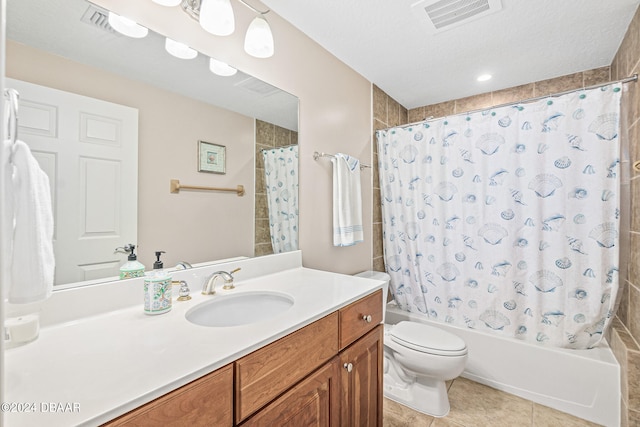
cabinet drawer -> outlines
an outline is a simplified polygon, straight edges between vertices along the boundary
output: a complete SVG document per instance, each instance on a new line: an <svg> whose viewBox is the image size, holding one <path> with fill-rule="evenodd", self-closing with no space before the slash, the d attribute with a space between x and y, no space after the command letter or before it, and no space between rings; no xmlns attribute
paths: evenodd
<svg viewBox="0 0 640 427"><path fill-rule="evenodd" d="M340 323L340 351L347 346L382 322L382 290L379 290L374 293L355 302L345 307L339 311Z"/></svg>
<svg viewBox="0 0 640 427"><path fill-rule="evenodd" d="M232 412L233 404L232 400L233 372L233 365L230 364L188 384L118 418L103 425L103 427L130 426L140 427L169 426L233 426Z"/></svg>
<svg viewBox="0 0 640 427"><path fill-rule="evenodd" d="M243 420L282 393L305 376L328 361L338 353L338 313L335 312L299 330L236 361L235 388L236 405L235 410L235 419L237 423Z"/></svg>
<svg viewBox="0 0 640 427"><path fill-rule="evenodd" d="M341 374L338 364L339 360L337 355L332 361L326 364L283 395L248 419L241 427L282 426L302 426L309 427L340 426L340 382Z"/></svg>

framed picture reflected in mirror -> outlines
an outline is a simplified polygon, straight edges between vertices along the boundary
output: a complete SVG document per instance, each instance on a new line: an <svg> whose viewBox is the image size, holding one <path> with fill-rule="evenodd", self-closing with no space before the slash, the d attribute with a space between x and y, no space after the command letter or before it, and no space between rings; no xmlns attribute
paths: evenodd
<svg viewBox="0 0 640 427"><path fill-rule="evenodd" d="M222 145L212 143L204 141L198 141L198 156L199 162L198 171L202 172L222 174L226 174L226 147Z"/></svg>

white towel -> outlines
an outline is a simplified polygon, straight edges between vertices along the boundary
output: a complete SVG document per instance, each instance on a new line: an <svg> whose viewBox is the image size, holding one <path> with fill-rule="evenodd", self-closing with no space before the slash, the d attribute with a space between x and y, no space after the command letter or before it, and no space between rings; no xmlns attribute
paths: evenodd
<svg viewBox="0 0 640 427"><path fill-rule="evenodd" d="M54 228L50 190L48 177L42 170L26 144L21 141L15 141L13 159L14 170L12 180L8 182L7 197L13 197L13 241L11 259L11 280L8 293L9 302L20 304L42 301L50 296L53 285L55 264L52 241Z"/></svg>
<svg viewBox="0 0 640 427"><path fill-rule="evenodd" d="M360 175L360 163L358 159L338 152L331 160L333 164L333 246L350 246L363 241L362 212L362 205Z"/></svg>

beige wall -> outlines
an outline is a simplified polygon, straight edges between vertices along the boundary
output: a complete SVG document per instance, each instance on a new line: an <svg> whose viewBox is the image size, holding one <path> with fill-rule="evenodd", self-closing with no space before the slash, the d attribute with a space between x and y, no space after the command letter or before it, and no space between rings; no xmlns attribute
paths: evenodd
<svg viewBox="0 0 640 427"><path fill-rule="evenodd" d="M139 112L138 242L125 242L139 244L139 259L148 269L152 268L155 250L167 251L163 258L167 267L183 260L193 263L240 255L253 256L254 132L254 119L162 90L12 42L8 42L6 76L136 108ZM197 143L198 139L227 146L227 173L223 175L197 172ZM182 184L235 188L239 183L245 186L246 196L240 197L232 193L182 191L178 194L169 194L170 179L179 179Z"/></svg>
<svg viewBox="0 0 640 427"><path fill-rule="evenodd" d="M274 36L276 54L270 59L256 59L243 52L244 33L254 15L246 8L233 6L236 17L236 32L229 37L215 37L204 32L198 24L177 8L166 8L149 1L95 0L99 5L135 19L144 25L166 35L180 38L202 53L213 56L288 92L299 98L300 213L300 243L304 266L338 272L351 273L371 268L372 241L371 236L371 170L365 170L362 174L364 242L351 247L337 248L332 246L331 163L325 160L313 161L313 151L342 152L358 157L365 163L371 163L371 84L365 79L273 12L266 15ZM255 1L252 6L267 8Z"/></svg>

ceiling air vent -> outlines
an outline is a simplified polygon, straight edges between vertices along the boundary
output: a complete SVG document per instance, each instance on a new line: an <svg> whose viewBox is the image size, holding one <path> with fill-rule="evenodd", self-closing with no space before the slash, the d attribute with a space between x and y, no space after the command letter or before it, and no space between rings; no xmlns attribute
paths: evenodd
<svg viewBox="0 0 640 427"><path fill-rule="evenodd" d="M250 77L239 82L234 86L236 86L258 95L266 96L270 95L279 91L280 90L271 85L253 77Z"/></svg>
<svg viewBox="0 0 640 427"><path fill-rule="evenodd" d="M91 3L81 18L81 21L92 26L99 28L105 31L113 33L115 32L108 22L108 11L97 6L92 4Z"/></svg>
<svg viewBox="0 0 640 427"><path fill-rule="evenodd" d="M483 17L502 10L501 0L422 0L412 5L412 9L422 21L426 22L432 33L441 32Z"/></svg>

